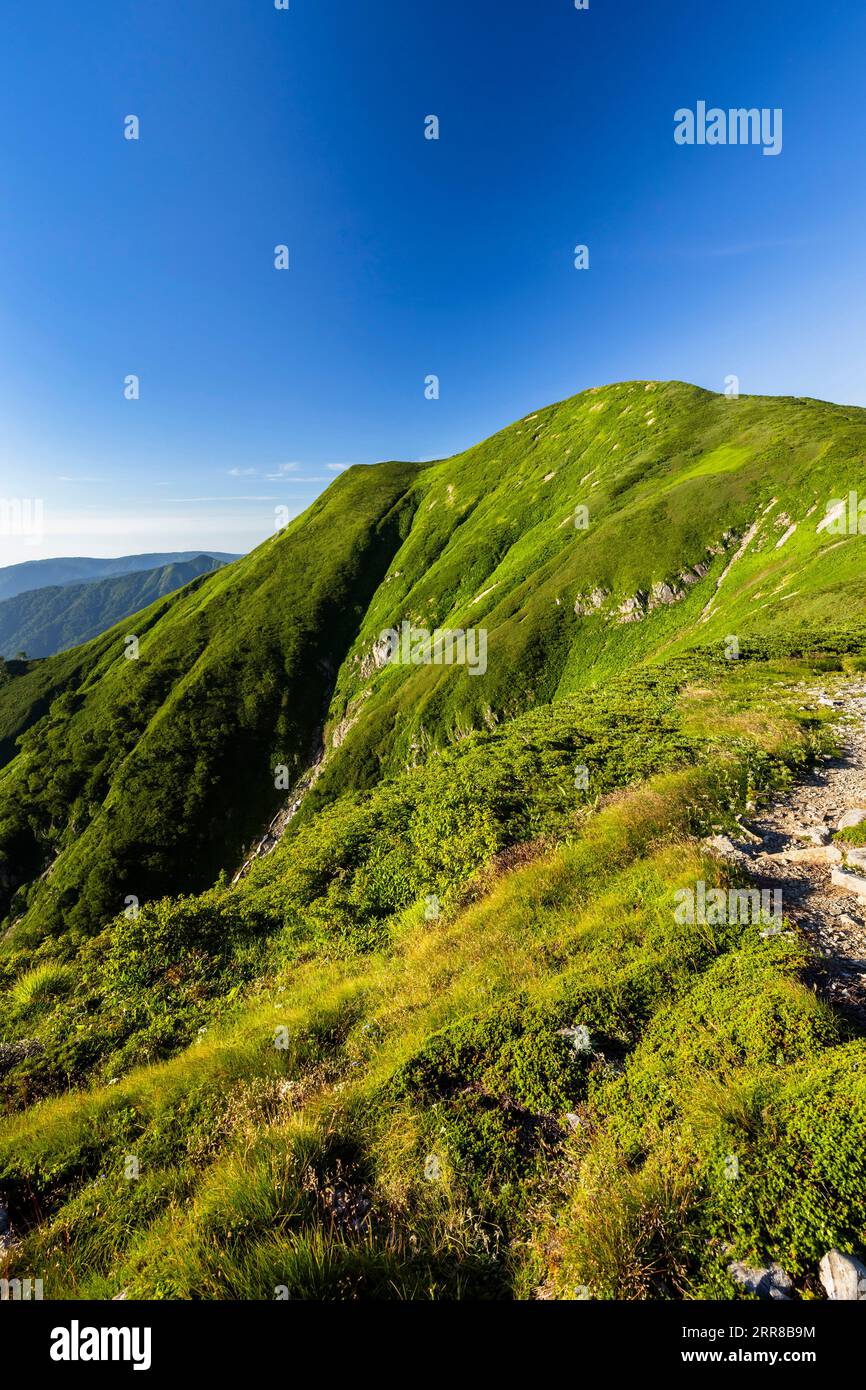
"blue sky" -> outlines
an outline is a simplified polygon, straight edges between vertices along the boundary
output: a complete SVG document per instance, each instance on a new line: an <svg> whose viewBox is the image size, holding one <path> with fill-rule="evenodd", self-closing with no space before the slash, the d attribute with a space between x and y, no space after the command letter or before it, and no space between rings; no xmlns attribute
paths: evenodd
<svg viewBox="0 0 866 1390"><path fill-rule="evenodd" d="M0 31L0 498L43 498L44 536L0 535L0 564L58 554L110 554L203 547L245 551L272 531L276 506L301 511L345 463L448 456L534 408L608 380L681 377L718 390L735 373L744 392L803 394L866 405L864 246L866 107L862 99L866 9L858 0L731 0L723 6L595 0L582 12L569 0L439 0L430 6L394 0L291 0L287 13L268 0L47 0L4 9ZM783 108L783 152L773 159L756 147L678 147L673 140L675 110L705 100L711 105ZM573 268L575 244L590 246L590 270ZM290 246L291 269L274 270L276 244ZM124 377L140 376L140 400L124 400ZM140 140L123 139L126 115L140 117ZM439 116L440 140L424 140L424 118ZM440 376L440 399L424 399L427 375Z"/></svg>

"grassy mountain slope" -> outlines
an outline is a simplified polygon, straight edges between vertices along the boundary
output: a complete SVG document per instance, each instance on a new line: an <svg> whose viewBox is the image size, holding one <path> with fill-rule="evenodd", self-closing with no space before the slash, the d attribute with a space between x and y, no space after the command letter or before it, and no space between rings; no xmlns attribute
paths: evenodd
<svg viewBox="0 0 866 1390"><path fill-rule="evenodd" d="M274 788L276 765L298 775L314 756L319 726L325 721L328 764L300 813L305 817L346 788L368 786L463 732L568 693L633 664L739 632L862 616L866 597L859 581L859 536L841 541L817 529L829 500L857 487L866 454L866 412L816 402L743 397L735 402L679 383L628 383L588 392L529 417L457 458L426 466L393 464L351 469L293 526L194 594L144 615L141 658L132 668L115 633L91 645L86 674L53 662L12 682L0 701L0 740L16 737L66 690L77 691L36 727L0 781L0 796L11 808L0 825L0 871L9 892L36 871L54 868L13 910L26 930L55 930L67 918L89 931L130 894L142 899L173 888L201 889L223 868L231 870L281 801ZM373 666L372 651L380 631L407 620L426 628L485 626L489 661L483 677L453 666ZM652 585L665 585L674 602L655 602ZM576 507L589 509L586 530L574 527ZM780 550L777 543L795 521L798 528Z"/></svg>
<svg viewBox="0 0 866 1390"><path fill-rule="evenodd" d="M77 1075L95 1062L102 1083L22 1109L0 1134L0 1179L20 1237L6 1264L10 1273L44 1270L50 1297L277 1297L566 1297L732 1297L729 1260L781 1260L804 1297L815 1294L817 1261L828 1245L862 1250L866 1237L864 1048L808 987L809 951L795 935L762 936L755 924L678 926L671 905L683 882L725 883L727 871L697 840L829 746L825 711L802 697L809 661L754 653L740 665L701 655L647 680L628 677L604 700L582 695L465 742L364 799L348 795L276 852L240 887L145 908L137 919L121 918L71 968L45 961L12 981L3 1002L5 1035L25 1026L45 1051L7 1069L7 1095L20 1104L64 1062ZM586 756L598 787L638 782L601 806L574 792L572 760ZM746 1181L736 1187L725 1176L728 1155L736 1153ZM823 661L839 670L863 659L842 653ZM586 1028L590 1046L576 1049L573 1030Z"/></svg>
<svg viewBox="0 0 866 1390"><path fill-rule="evenodd" d="M22 651L30 658L45 657L85 642L160 598L179 589L199 576L221 568L221 562L201 554L191 560L85 583L46 587L24 592L0 603L0 652L9 658Z"/></svg>
<svg viewBox="0 0 866 1390"><path fill-rule="evenodd" d="M780 1260L805 1298L817 1294L816 1263L827 1248L866 1251L864 1041L814 993L820 968L799 933L763 934L755 922L682 926L672 908L683 885L730 883L733 871L702 844L834 746L816 686L866 668L861 539L818 530L829 500L856 490L863 474L866 412L807 401L725 400L677 383L624 383L550 407L454 460L348 469L309 511L251 555L137 615L138 660L124 657L125 624L60 657L10 669L0 691L0 882L8 914L0 948L0 1187L17 1233L7 1272L46 1271L46 1296L241 1297L517 1297L732 1297L728 1262ZM376 639L401 621L488 629L488 670L376 664ZM275 848L231 882L245 852L314 764L321 773ZM725 1176L733 1152L744 1181Z"/></svg>
<svg viewBox="0 0 866 1390"><path fill-rule="evenodd" d="M21 750L0 774L0 879L7 901L23 880L31 898L20 931L32 932L90 931L120 908L128 896L144 899L174 887L203 888L236 857L280 803L272 768L281 764L298 771L311 759L337 665L387 564L406 513L406 481L415 470L397 465L345 474L297 523L231 567L204 578L137 615L138 658L126 659L127 622L73 652L54 658L13 679L4 698L19 729L28 727Z"/></svg>
<svg viewBox="0 0 866 1390"><path fill-rule="evenodd" d="M555 698L644 660L729 635L862 618L866 609L859 536L838 540L816 529L829 500L864 485L866 412L817 402L744 397L735 401L677 383L628 383L588 392L527 418L465 454L428 468L418 485L423 494L414 525L377 594L338 681L331 710L332 726L340 726L364 700L363 714L316 790L319 797L402 764L426 738L440 744L458 728ZM483 626L488 630L488 673L482 680L434 666L391 666L364 678L364 660L380 631L407 618L425 628ZM754 524L757 528L742 556L732 566L704 622L700 621L720 579ZM653 585L669 585L676 601L653 603ZM588 529L574 528L575 508L588 507ZM624 622L618 608L631 600L638 620ZM793 521L798 529L779 550L776 546ZM708 570L695 581L697 565Z"/></svg>

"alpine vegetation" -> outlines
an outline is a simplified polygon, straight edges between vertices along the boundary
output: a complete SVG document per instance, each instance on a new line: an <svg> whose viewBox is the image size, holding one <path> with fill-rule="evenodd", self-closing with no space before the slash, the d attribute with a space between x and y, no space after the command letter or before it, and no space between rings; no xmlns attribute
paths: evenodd
<svg viewBox="0 0 866 1390"><path fill-rule="evenodd" d="M866 487L866 411L816 401L714 393L679 382L625 381L540 408L452 459L345 468L311 507L245 557L197 576L79 646L38 660L16 654L0 666L0 1275L12 1295L35 1277L45 1299L569 1299L732 1299L769 1285L806 1300L851 1284L866 1253L866 1000L838 940L858 913L866 806L866 748L855 719L866 706L866 603L861 546L821 525L827 497ZM57 1356L148 1358L133 1328L88 1329L82 1320L57 1329ZM841 792L809 813L817 782L833 768Z"/></svg>

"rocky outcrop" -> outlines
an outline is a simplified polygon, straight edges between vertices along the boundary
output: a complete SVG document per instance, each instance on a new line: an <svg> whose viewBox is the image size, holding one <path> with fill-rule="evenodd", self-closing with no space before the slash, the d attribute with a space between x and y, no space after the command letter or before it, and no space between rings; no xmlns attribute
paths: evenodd
<svg viewBox="0 0 866 1390"><path fill-rule="evenodd" d="M728 1272L736 1283L740 1285L747 1293L753 1294L762 1299L788 1301L793 1295L793 1284L791 1278L776 1261L761 1267L752 1267L740 1262L728 1265Z"/></svg>
<svg viewBox="0 0 866 1390"><path fill-rule="evenodd" d="M368 679L375 671L380 669L388 663L390 648L388 638L382 634L374 643L369 653L365 654L361 660L360 667L360 676L362 680Z"/></svg>
<svg viewBox="0 0 866 1390"><path fill-rule="evenodd" d="M609 591L597 587L587 595L579 595L574 604L574 611L577 617L588 616L598 612L602 607L605 601L609 596Z"/></svg>
<svg viewBox="0 0 866 1390"><path fill-rule="evenodd" d="M642 621L648 614L660 608L668 607L685 599L690 588L699 583L709 573L709 563L700 561L671 578L654 582L649 591L639 590L623 599L604 613L605 606L611 597L610 591L599 587L578 594L573 607L577 617L586 617L601 614L609 621L620 625ZM707 547L707 555L711 558L724 552L736 538L733 532L725 531L720 543Z"/></svg>
<svg viewBox="0 0 866 1390"><path fill-rule="evenodd" d="M617 623L623 624L642 621L645 615L647 606L646 596L643 592L640 591L622 601L618 607L616 619Z"/></svg>
<svg viewBox="0 0 866 1390"><path fill-rule="evenodd" d="M697 564L691 569L687 569L681 572L679 576L680 581L687 586L691 586L699 582L708 572L708 566L702 562Z"/></svg>
<svg viewBox="0 0 866 1390"><path fill-rule="evenodd" d="M857 1258L832 1249L822 1257L819 1267L820 1280L829 1300L837 1301L866 1301L866 1266Z"/></svg>

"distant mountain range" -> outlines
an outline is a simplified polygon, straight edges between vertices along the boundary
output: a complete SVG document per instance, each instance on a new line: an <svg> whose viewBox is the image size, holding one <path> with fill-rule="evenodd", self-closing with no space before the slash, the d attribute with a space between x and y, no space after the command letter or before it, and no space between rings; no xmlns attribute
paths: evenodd
<svg viewBox="0 0 866 1390"><path fill-rule="evenodd" d="M199 554L189 558L178 558L156 567L128 572L119 570L105 578L93 578L85 582L62 582L30 588L0 602L0 657L13 658L23 651L29 658L49 656L85 642L203 574L221 568L225 560L233 558ZM27 572L35 579L38 566L45 566L43 573L68 573L71 567L126 565L133 561L154 557L127 557L121 560L49 560L9 568ZM10 572L0 570L0 578Z"/></svg>
<svg viewBox="0 0 866 1390"><path fill-rule="evenodd" d="M8 599L24 592L47 587L89 582L111 577L146 571L195 560L204 556L227 563L239 557L234 554L204 550L181 552L152 553L111 558L66 557L24 562L0 568L0 600Z"/></svg>

